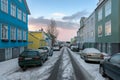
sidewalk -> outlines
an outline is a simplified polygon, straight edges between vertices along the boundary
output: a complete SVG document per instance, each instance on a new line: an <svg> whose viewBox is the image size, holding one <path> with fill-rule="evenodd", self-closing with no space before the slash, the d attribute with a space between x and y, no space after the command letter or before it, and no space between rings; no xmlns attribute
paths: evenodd
<svg viewBox="0 0 120 80"><path fill-rule="evenodd" d="M17 59L13 59L6 61L0 62L0 79L2 79L2 76L6 75L4 74L9 74L19 69L18 63L18 59L16 58Z"/></svg>

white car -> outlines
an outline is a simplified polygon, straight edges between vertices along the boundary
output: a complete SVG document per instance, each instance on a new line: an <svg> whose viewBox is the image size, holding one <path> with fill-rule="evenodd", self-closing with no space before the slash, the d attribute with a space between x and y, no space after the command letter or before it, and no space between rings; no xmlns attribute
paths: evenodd
<svg viewBox="0 0 120 80"><path fill-rule="evenodd" d="M94 48L87 48L85 49L84 49L80 55L81 55L81 59L82 58L87 62L88 61L99 62L104 59L104 54L101 54L103 53L98 50Z"/></svg>

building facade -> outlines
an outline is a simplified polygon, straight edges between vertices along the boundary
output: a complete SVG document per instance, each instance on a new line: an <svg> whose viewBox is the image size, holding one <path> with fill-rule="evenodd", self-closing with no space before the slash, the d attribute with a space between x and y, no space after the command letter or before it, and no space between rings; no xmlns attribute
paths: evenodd
<svg viewBox="0 0 120 80"><path fill-rule="evenodd" d="M19 54L27 47L28 43L28 36L27 38L28 32L28 16L30 13L30 12L27 5L26 0L0 0L0 61L8 60L9 59L18 57Z"/></svg>
<svg viewBox="0 0 120 80"><path fill-rule="evenodd" d="M94 12L86 19L84 25L85 23L84 27L84 31L83 29L84 35L84 46L87 47L95 47L95 12Z"/></svg>
<svg viewBox="0 0 120 80"><path fill-rule="evenodd" d="M28 49L37 49L43 46L50 46L51 48L51 38L43 31L30 31L28 35L28 40L29 42Z"/></svg>
<svg viewBox="0 0 120 80"><path fill-rule="evenodd" d="M80 36L79 39L80 37L79 41L80 39L79 43L80 41L79 48L79 49L83 49L84 48L85 38L85 32L84 34L85 28L85 22L87 18L86 17L82 17L80 21L79 36Z"/></svg>
<svg viewBox="0 0 120 80"><path fill-rule="evenodd" d="M95 10L96 14L95 12L96 18L96 30L95 28L96 34L96 42L97 46L96 46L100 51L105 52L109 54L117 53L120 52L120 0L99 0L99 2L96 9Z"/></svg>

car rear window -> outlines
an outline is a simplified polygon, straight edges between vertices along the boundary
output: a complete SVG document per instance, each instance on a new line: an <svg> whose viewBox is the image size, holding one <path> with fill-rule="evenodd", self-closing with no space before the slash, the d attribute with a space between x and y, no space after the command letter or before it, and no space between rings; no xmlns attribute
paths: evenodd
<svg viewBox="0 0 120 80"><path fill-rule="evenodd" d="M20 55L23 56L28 56L32 57L33 56L37 56L38 54L38 52L36 51L25 51Z"/></svg>

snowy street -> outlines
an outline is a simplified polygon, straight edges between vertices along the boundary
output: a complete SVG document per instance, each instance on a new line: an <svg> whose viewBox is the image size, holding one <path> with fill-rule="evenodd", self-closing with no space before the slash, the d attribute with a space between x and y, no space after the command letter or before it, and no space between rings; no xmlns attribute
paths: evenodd
<svg viewBox="0 0 120 80"><path fill-rule="evenodd" d="M21 71L23 70L19 68L17 61L17 59L15 59L3 62L0 63L0 71L1 69L0 76L0 80L81 80L79 79L84 80L105 80L101 75L100 73L99 75L99 64L93 63L89 63L83 62L85 61L81 59L79 53L73 52L69 49L65 47L63 48L59 51L54 51L54 53L52 57L48 57L50 58L42 65L44 66L33 67L29 68L25 71ZM7 66L4 65L6 64ZM3 71L2 69L3 67Z"/></svg>

